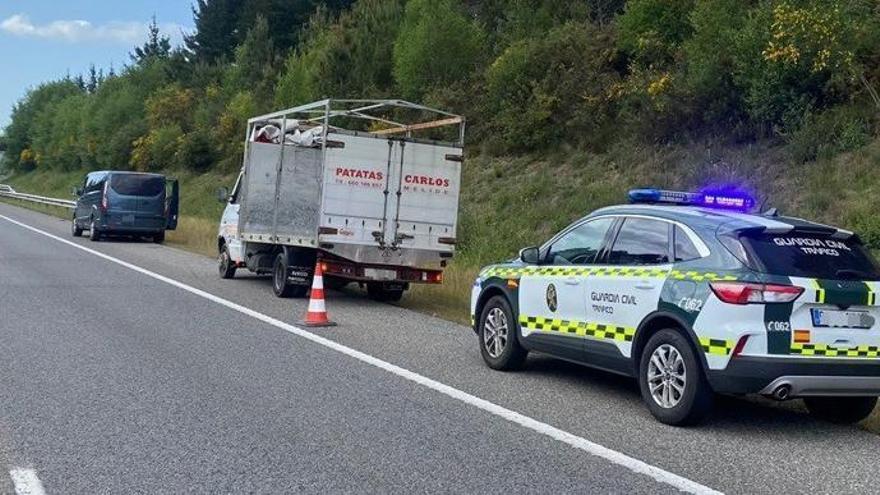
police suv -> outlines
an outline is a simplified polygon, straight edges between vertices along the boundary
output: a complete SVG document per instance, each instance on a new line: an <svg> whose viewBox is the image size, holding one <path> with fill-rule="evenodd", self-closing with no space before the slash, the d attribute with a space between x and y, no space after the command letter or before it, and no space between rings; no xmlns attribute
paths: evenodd
<svg viewBox="0 0 880 495"><path fill-rule="evenodd" d="M656 419L672 425L695 424L709 412L714 394L759 394L779 400L802 398L812 415L835 422L856 422L870 415L880 395L880 312L876 295L880 288L880 268L853 232L769 212L761 215L745 213L755 205L746 195L674 192L649 189L630 191L631 204L599 209L569 226L540 247L524 248L516 260L483 268L472 290L471 311L483 359L492 369L509 370L521 367L530 350L637 378L645 402Z"/></svg>

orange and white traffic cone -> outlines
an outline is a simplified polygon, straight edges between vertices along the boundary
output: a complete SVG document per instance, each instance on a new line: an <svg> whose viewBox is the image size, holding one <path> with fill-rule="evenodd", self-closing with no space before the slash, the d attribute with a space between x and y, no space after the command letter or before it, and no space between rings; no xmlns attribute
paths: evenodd
<svg viewBox="0 0 880 495"><path fill-rule="evenodd" d="M311 291L308 309L303 325L310 327L327 327L336 326L336 323L329 320L325 304L325 299L322 268L319 260L316 264Z"/></svg>

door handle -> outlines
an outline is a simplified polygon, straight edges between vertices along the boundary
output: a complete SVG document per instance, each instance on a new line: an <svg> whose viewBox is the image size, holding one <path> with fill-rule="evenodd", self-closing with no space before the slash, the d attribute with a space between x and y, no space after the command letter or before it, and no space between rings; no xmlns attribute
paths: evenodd
<svg viewBox="0 0 880 495"><path fill-rule="evenodd" d="M641 280L643 281L640 281L635 284L635 288L643 290L652 290L656 288L656 284L650 281L646 280Z"/></svg>
<svg viewBox="0 0 880 495"><path fill-rule="evenodd" d="M564 285L575 286L580 285L580 281L578 279L574 278L567 278L563 280Z"/></svg>

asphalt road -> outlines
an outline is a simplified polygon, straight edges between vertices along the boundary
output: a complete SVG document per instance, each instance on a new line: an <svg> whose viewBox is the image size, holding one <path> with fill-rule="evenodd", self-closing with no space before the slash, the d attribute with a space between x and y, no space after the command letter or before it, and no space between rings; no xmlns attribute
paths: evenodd
<svg viewBox="0 0 880 495"><path fill-rule="evenodd" d="M633 381L539 356L530 357L526 371L500 374L484 367L471 329L392 306L373 303L355 292L329 292L328 308L338 327L297 334L280 322L297 325L307 302L273 298L268 280L242 273L234 280L219 280L213 260L175 249L142 242L112 241L96 243L70 237L68 222L0 203L0 263L0 493L14 492L11 469L31 469L49 493L314 492L405 493L432 492L504 493L535 492L674 492L683 479L696 491L713 489L730 493L864 493L880 491L874 481L880 438L857 428L822 424L801 413L753 401L723 399L707 425L684 430L657 424L642 405ZM15 224L8 218L130 264L125 266ZM527 416L528 421L511 421L510 411Z"/></svg>

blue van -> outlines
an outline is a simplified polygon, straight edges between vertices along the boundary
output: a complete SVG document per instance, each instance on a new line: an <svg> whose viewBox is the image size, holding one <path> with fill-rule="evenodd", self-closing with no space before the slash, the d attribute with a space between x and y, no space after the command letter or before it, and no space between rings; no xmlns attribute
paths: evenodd
<svg viewBox="0 0 880 495"><path fill-rule="evenodd" d="M87 174L82 185L76 188L74 192L77 198L72 221L72 234L76 237L81 236L84 230L88 230L92 241L100 240L103 236L119 235L151 237L156 244L164 242L166 230L175 230L177 225L179 201L179 187L177 181L158 174L112 171L100 171Z"/></svg>

